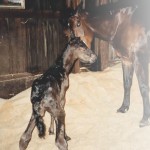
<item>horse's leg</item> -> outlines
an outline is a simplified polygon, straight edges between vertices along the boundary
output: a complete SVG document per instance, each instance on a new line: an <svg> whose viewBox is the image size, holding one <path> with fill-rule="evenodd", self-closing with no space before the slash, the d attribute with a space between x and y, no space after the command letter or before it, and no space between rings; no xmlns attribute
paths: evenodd
<svg viewBox="0 0 150 150"><path fill-rule="evenodd" d="M20 150L25 150L27 147L31 139L33 130L34 130L35 126L35 119L33 113L32 114L32 115L28 125L25 131L22 135L19 142L19 146Z"/></svg>
<svg viewBox="0 0 150 150"><path fill-rule="evenodd" d="M44 138L45 137L46 127L44 123L43 117L45 114L45 110L46 112L45 108L41 103L45 104L43 102L39 102L37 101L33 103L33 114L35 119L35 123L38 130L38 135L40 138Z"/></svg>
<svg viewBox="0 0 150 150"><path fill-rule="evenodd" d="M132 61L123 60L122 63L123 75L124 91L124 95L123 102L121 106L117 111L118 112L124 113L128 111L130 104L130 90L131 88L133 75L134 69Z"/></svg>
<svg viewBox="0 0 150 150"><path fill-rule="evenodd" d="M52 115L51 116L51 121L50 125L49 132L50 135L54 134L54 119Z"/></svg>
<svg viewBox="0 0 150 150"><path fill-rule="evenodd" d="M141 121L140 122L140 127L146 126L150 124L150 122L148 120L150 117L150 111L149 94L149 79L148 64L149 60L148 62L148 54L146 54L138 53L137 55L136 53L135 60L135 70L138 80L139 86L143 101L143 117Z"/></svg>
<svg viewBox="0 0 150 150"><path fill-rule="evenodd" d="M63 110L65 105L66 99L64 98L66 97L62 98L61 102L61 106L63 107ZM67 141L71 140L71 139L66 133L65 131L65 138Z"/></svg>
<svg viewBox="0 0 150 150"><path fill-rule="evenodd" d="M65 139L68 141L72 139L66 134L66 133L65 131Z"/></svg>
<svg viewBox="0 0 150 150"><path fill-rule="evenodd" d="M45 133L45 127L42 123L43 120L42 119L45 113L45 111L44 107L41 106L39 102L35 102L31 105L33 105L33 112L31 118L27 127L25 131L21 137L19 142L19 146L20 150L25 150L27 147L31 139L33 130L34 130L36 124L37 124L37 127L39 131L40 129L39 136L41 136L41 137L45 135L44 133ZM36 120L38 117L38 125L36 122ZM43 127L44 129L42 129Z"/></svg>
<svg viewBox="0 0 150 150"><path fill-rule="evenodd" d="M54 118L51 114L51 121L50 125L49 132L50 135L54 134ZM68 141L72 139L66 134L66 133L65 131L65 139Z"/></svg>
<svg viewBox="0 0 150 150"><path fill-rule="evenodd" d="M52 115L51 116L51 122L49 130L49 134L51 135L54 134L54 119ZM65 131L65 139L68 141L72 139L66 134L66 133Z"/></svg>
<svg viewBox="0 0 150 150"><path fill-rule="evenodd" d="M60 150L68 150L68 146L67 142L65 138L65 111L63 110L57 110L57 112L53 115L55 116L56 128L56 140L55 138L56 145L59 149Z"/></svg>

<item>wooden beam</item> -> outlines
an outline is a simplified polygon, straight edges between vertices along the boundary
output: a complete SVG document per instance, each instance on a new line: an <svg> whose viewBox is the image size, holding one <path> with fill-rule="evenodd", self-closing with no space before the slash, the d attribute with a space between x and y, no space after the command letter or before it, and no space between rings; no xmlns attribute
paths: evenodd
<svg viewBox="0 0 150 150"><path fill-rule="evenodd" d="M41 17L50 18L59 18L61 17L61 13L60 12L56 12L44 10L44 11L35 10L31 10L15 9L0 9L0 17L12 17L16 18L14 17L23 18L33 18L31 17L36 18L37 16L37 18Z"/></svg>

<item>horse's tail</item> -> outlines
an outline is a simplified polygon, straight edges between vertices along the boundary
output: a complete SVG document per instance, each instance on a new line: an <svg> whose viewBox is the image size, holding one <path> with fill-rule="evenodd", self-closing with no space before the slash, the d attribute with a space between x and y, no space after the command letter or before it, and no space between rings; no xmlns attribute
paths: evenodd
<svg viewBox="0 0 150 150"><path fill-rule="evenodd" d="M38 113L35 111L34 110L35 123L37 127L38 131L38 135L40 138L44 138L45 137L46 127L44 123L43 117Z"/></svg>

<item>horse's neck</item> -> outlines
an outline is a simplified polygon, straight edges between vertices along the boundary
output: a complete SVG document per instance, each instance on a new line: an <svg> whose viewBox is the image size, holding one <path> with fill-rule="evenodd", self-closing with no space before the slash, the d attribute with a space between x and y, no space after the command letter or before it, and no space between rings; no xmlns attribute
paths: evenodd
<svg viewBox="0 0 150 150"><path fill-rule="evenodd" d="M121 22L120 17L117 15L115 15L112 22L112 30L110 40L111 42L113 40L117 32L119 25L120 27Z"/></svg>
<svg viewBox="0 0 150 150"><path fill-rule="evenodd" d="M97 36L106 41L111 41L115 35L119 24L120 22L119 17L114 16L114 17L111 18L111 17L107 19L107 18L105 19L100 19L102 18L98 19L97 17L94 24L94 21L90 23L91 27L91 31L92 29L93 31Z"/></svg>
<svg viewBox="0 0 150 150"><path fill-rule="evenodd" d="M94 35L93 31L91 30L88 24L87 25L85 21L83 22L84 30L84 36L82 36L80 37L82 41L86 44L88 48L91 48L91 45Z"/></svg>
<svg viewBox="0 0 150 150"><path fill-rule="evenodd" d="M64 53L63 54L62 58L63 60L63 66L66 71L66 75L69 75L71 72L77 59L74 58L72 51L69 46L68 46Z"/></svg>
<svg viewBox="0 0 150 150"><path fill-rule="evenodd" d="M115 15L115 19L118 21L117 24L114 34L112 37L112 41L111 39L112 42L115 37L116 35L117 37L118 32L120 35L120 31L123 30L124 30L124 27L125 29L128 25L129 24L131 23L131 20L133 12L127 10L128 9L125 9L126 8L122 9ZM123 9L124 10L124 9L128 11L122 13Z"/></svg>
<svg viewBox="0 0 150 150"><path fill-rule="evenodd" d="M132 14L128 14L124 15L118 14L119 15L115 17L118 17L119 22L119 26L122 25L129 24L127 23L131 22L132 16Z"/></svg>

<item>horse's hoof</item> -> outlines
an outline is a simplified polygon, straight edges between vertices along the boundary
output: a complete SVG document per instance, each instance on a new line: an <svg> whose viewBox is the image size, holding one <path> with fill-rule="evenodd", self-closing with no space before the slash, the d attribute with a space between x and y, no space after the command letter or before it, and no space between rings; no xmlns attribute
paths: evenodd
<svg viewBox="0 0 150 150"><path fill-rule="evenodd" d="M116 111L120 113L125 113L129 110L129 106L122 106Z"/></svg>
<svg viewBox="0 0 150 150"><path fill-rule="evenodd" d="M140 122L139 127L143 127L148 126L150 125L150 120L149 119L145 120L143 118Z"/></svg>
<svg viewBox="0 0 150 150"><path fill-rule="evenodd" d="M54 135L54 131L49 131L49 135Z"/></svg>
<svg viewBox="0 0 150 150"><path fill-rule="evenodd" d="M68 141L72 139L68 136L65 136L66 141Z"/></svg>
<svg viewBox="0 0 150 150"><path fill-rule="evenodd" d="M68 150L68 145L66 139L65 139L61 137L59 137L56 141L56 146L57 146L59 150Z"/></svg>

